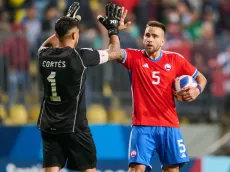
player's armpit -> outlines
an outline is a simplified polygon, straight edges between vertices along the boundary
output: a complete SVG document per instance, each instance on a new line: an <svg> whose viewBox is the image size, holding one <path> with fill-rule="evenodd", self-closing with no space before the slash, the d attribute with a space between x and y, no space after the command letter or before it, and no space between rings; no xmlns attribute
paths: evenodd
<svg viewBox="0 0 230 172"><path fill-rule="evenodd" d="M204 90L207 83L207 79L205 77L202 73L198 72L198 73L195 79L196 79L196 80L198 84L201 88L201 92L203 92L203 90Z"/></svg>
<svg viewBox="0 0 230 172"><path fill-rule="evenodd" d="M120 54L120 58L116 60L121 63L124 59L125 57L125 50L121 49Z"/></svg>
<svg viewBox="0 0 230 172"><path fill-rule="evenodd" d="M52 36L51 36L46 40L45 40L39 49L43 48L44 47L53 47L58 45L58 39L54 33Z"/></svg>
<svg viewBox="0 0 230 172"><path fill-rule="evenodd" d="M38 50L38 54L37 52L38 58L39 56L43 51L44 50L50 47L54 47L54 46L58 45L58 39L54 33L52 36L51 36L46 40L45 40Z"/></svg>

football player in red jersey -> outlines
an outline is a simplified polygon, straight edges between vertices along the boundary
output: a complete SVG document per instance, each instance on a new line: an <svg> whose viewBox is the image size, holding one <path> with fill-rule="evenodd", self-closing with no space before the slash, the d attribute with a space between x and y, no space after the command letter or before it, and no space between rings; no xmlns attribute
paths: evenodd
<svg viewBox="0 0 230 172"><path fill-rule="evenodd" d="M123 49L121 55L120 62L129 71L131 78L131 88L133 99L133 113L132 130L130 135L129 148L129 171L142 172L151 169L151 160L155 152L157 152L162 164L162 172L178 172L180 167L187 163L189 159L181 132L179 127L179 121L177 116L172 86L175 78L182 75L188 75L193 76L196 80L199 86L195 87L187 88L183 95L183 99L189 102L195 100L199 94L201 94L205 87L207 81L203 75L181 55L175 52L163 51L162 48L165 42L165 37L166 27L162 23L155 21L151 21L147 24L143 39L143 44L146 49ZM120 29L127 28L122 17L120 24Z"/></svg>

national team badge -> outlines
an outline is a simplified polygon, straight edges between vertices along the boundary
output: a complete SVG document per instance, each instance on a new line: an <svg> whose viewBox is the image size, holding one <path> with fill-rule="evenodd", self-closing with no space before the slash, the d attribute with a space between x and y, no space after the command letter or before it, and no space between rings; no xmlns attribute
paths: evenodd
<svg viewBox="0 0 230 172"><path fill-rule="evenodd" d="M166 71L170 71L172 67L170 64L165 64L164 68L165 68Z"/></svg>
<svg viewBox="0 0 230 172"><path fill-rule="evenodd" d="M130 154L130 155L132 158L136 157L137 153L134 149Z"/></svg>

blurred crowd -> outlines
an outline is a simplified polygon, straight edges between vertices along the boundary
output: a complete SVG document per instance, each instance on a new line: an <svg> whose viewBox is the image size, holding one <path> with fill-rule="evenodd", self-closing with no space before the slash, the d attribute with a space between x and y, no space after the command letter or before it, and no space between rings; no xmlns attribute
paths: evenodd
<svg viewBox="0 0 230 172"><path fill-rule="evenodd" d="M127 21L131 21L132 25L127 29L119 33L122 48L142 48L142 38L146 25L149 20L157 20L164 23L167 26L166 43L163 50L174 51L181 54L194 65L207 77L208 81L207 87L205 91L196 102L190 103L183 103L177 102L180 118L185 121L193 120L197 122L212 121L226 120L230 118L230 4L230 0L111 0L114 2L127 8L128 12ZM41 43L49 36L54 33L54 23L60 16L65 15L69 6L74 0L0 0L0 124L2 119L5 124L15 123L24 118L17 114L27 114L24 121L30 121L35 122L39 111L39 104L42 90L40 84L37 66L37 51ZM86 83L87 106L89 107L89 119L93 122L130 122L131 116L131 99L128 76L126 71L118 64L112 62L97 68L89 70L89 77ZM108 40L107 31L97 22L96 18L98 14L104 14L104 7L108 0L79 0L81 5L80 12L82 19L80 26L80 39L78 47L92 48L99 49L107 48L108 44ZM14 122L9 119L14 118Z"/></svg>

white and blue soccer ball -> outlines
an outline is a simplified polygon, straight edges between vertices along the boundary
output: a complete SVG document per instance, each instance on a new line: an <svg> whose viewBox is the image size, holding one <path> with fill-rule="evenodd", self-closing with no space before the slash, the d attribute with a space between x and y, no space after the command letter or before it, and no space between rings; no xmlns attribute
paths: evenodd
<svg viewBox="0 0 230 172"><path fill-rule="evenodd" d="M174 84L174 88L177 94L176 98L181 101L183 101L183 97L180 94L184 92L185 91L184 89L188 87L197 87L197 83L195 79L191 76L187 75L183 75L181 76L180 76L176 78L175 79Z"/></svg>

